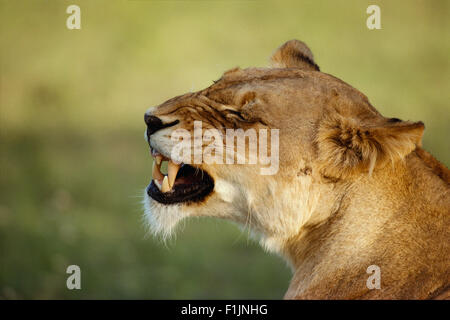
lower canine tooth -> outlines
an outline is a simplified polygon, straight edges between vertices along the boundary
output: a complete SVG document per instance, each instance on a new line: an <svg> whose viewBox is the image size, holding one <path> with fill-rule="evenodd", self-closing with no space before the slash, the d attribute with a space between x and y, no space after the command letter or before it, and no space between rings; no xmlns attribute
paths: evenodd
<svg viewBox="0 0 450 320"><path fill-rule="evenodd" d="M165 175L162 183L161 191L164 193L167 192L171 190L171 187L169 186L168 177L166 176Z"/></svg>
<svg viewBox="0 0 450 320"><path fill-rule="evenodd" d="M158 188L160 191L161 189L161 185L158 180L155 179L153 180L155 184Z"/></svg>

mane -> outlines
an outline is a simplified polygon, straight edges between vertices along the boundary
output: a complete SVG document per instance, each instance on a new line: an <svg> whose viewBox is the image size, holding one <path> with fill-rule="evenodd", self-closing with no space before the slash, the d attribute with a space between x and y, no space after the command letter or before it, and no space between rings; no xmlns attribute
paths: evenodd
<svg viewBox="0 0 450 320"><path fill-rule="evenodd" d="M450 184L450 170L436 159L429 153L423 149L418 147L417 147L415 151L416 153L423 162L437 175L448 184Z"/></svg>

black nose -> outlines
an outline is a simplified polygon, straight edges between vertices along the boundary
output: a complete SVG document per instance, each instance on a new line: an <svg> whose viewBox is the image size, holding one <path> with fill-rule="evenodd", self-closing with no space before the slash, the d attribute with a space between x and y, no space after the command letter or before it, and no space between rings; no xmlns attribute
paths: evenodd
<svg viewBox="0 0 450 320"><path fill-rule="evenodd" d="M144 116L144 120L147 126L147 135L149 136L155 132L163 128L164 126L161 120L157 117L151 115L145 114Z"/></svg>
<svg viewBox="0 0 450 320"><path fill-rule="evenodd" d="M165 124L163 123L161 119L155 116L150 115L146 113L144 116L144 120L147 125L147 137L149 138L152 134L161 129L169 127L175 125L180 122L178 121L180 120L176 120L172 122Z"/></svg>

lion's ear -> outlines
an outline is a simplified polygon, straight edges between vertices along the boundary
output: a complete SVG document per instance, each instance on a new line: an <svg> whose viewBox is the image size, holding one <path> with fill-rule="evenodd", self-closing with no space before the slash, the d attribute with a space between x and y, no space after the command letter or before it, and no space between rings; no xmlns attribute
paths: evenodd
<svg viewBox="0 0 450 320"><path fill-rule="evenodd" d="M316 140L319 152L319 161L324 164L324 169L335 176L342 176L359 170L371 174L373 170L389 161L392 162L402 159L411 152L418 146L420 147L425 125L421 122L416 122L402 121L398 119L382 119L378 125L362 125L359 121L334 115L333 117L328 117L323 120L319 126Z"/></svg>
<svg viewBox="0 0 450 320"><path fill-rule="evenodd" d="M270 61L271 67L280 68L297 68L305 70L320 71L319 67L314 61L313 55L311 51L308 46L304 43L298 40L290 40L277 49L271 57Z"/></svg>

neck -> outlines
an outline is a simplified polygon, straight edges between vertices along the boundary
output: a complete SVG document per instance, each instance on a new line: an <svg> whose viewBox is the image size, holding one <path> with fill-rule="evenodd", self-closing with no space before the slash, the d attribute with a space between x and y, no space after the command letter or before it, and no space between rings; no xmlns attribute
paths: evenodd
<svg viewBox="0 0 450 320"><path fill-rule="evenodd" d="M288 240L283 249L284 254L294 267L294 276L285 298L341 299L364 298L428 298L447 286L449 277L448 266L448 224L449 192L448 183L435 173L417 153L413 153L404 161L374 172L372 176L364 175L350 183L336 182L335 187L334 203L324 212L313 213L310 220L301 228L300 232ZM367 268L373 265L379 267L381 272L381 289L369 289L366 282L371 275L367 273Z"/></svg>

